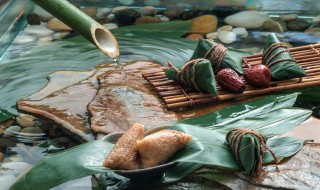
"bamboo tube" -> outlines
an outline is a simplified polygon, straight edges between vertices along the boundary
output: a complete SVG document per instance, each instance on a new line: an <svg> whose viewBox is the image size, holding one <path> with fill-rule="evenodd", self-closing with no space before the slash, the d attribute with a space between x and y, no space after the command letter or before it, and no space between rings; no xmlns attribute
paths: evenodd
<svg viewBox="0 0 320 190"><path fill-rule="evenodd" d="M115 38L111 32L103 26L98 23L89 16L84 13L66 0L32 0L37 4L44 9L56 17L84 37L89 41L95 45L105 54L111 58L116 59L119 55L119 47L117 42Z"/></svg>

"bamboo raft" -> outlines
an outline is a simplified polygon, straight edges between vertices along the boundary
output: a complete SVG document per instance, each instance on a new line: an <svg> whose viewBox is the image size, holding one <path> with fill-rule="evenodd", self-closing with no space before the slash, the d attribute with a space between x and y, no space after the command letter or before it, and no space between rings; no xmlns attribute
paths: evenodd
<svg viewBox="0 0 320 190"><path fill-rule="evenodd" d="M166 77L165 72L167 68L163 67L161 72L143 73L142 75L155 90L163 101L169 110L190 107L197 105L213 102L229 100L239 98L262 95L286 90L303 88L316 86L320 85L320 44L316 44L314 45L310 45L292 48L288 49L292 56L301 67L306 71L307 75L305 77L279 81L272 81L269 83L269 87L256 87L246 84L246 90L242 93L232 93L224 91L218 86L218 96L211 94L205 94L197 91L191 88L184 88L174 81ZM245 68L249 65L261 64L262 54L243 57L243 68Z"/></svg>

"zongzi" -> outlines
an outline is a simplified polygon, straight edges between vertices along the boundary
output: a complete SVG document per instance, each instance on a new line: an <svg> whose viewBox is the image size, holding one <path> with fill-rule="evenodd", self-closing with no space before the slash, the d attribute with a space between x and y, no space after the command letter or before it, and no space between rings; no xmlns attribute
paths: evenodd
<svg viewBox="0 0 320 190"><path fill-rule="evenodd" d="M188 62L179 69L175 67L169 62L168 61L168 65L172 68L167 69L165 72L168 78L173 80L184 86L189 87L191 87L199 91L206 93L212 93L216 95L217 95L217 89L215 80L215 76L212 69L210 61L205 59L196 59Z"/></svg>
<svg viewBox="0 0 320 190"><path fill-rule="evenodd" d="M307 75L306 74L306 73L302 67L298 65L296 61L293 58L288 50L286 45L282 43L281 43L276 34L273 33L268 35L267 40L265 44L264 51L262 59L262 63L270 68L271 73L273 78L279 80L289 79L302 77Z"/></svg>
<svg viewBox="0 0 320 190"><path fill-rule="evenodd" d="M144 168L153 167L163 163L172 156L179 150L186 146L190 141L192 137L187 134L173 130L162 130L147 136L141 140L137 140L137 146L141 159L142 167Z"/></svg>

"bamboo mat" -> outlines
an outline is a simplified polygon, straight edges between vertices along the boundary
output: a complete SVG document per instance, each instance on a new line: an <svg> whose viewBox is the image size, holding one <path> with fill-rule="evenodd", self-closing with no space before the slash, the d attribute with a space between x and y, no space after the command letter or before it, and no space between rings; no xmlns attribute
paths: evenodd
<svg viewBox="0 0 320 190"><path fill-rule="evenodd" d="M305 77L279 81L272 81L269 83L269 87L256 87L246 84L246 90L242 93L232 93L224 91L218 86L218 96L214 96L213 94L205 94L197 91L191 88L184 88L174 81L167 78L164 71L168 68L163 67L161 72L143 73L142 75L155 90L164 102L169 110L190 107L197 105L213 102L222 101L233 99L266 94L292 89L311 87L320 85L320 44L316 44L314 45L310 45L293 48L288 49L292 56L297 62L306 71L307 75ZM243 57L243 68L245 68L249 65L261 64L262 53L261 54Z"/></svg>

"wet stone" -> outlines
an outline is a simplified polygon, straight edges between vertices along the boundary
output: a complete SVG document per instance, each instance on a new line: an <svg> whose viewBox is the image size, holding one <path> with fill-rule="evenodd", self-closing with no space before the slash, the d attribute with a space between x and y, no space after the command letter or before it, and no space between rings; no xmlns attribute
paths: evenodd
<svg viewBox="0 0 320 190"><path fill-rule="evenodd" d="M315 34L316 33L320 33L320 27L315 27L313 28L308 28L306 31L305 29L305 33Z"/></svg>
<svg viewBox="0 0 320 190"><path fill-rule="evenodd" d="M296 14L288 14L284 15L280 15L279 18L284 21L290 21L298 19L298 15Z"/></svg>
<svg viewBox="0 0 320 190"><path fill-rule="evenodd" d="M34 134L39 133L43 133L43 130L37 127L26 127L28 128L24 128L20 131L23 133L33 133Z"/></svg>
<svg viewBox="0 0 320 190"><path fill-rule="evenodd" d="M115 18L118 20L119 24L124 25L128 25L134 23L139 16L140 18L140 14L136 11L132 9L124 9L126 10L122 10L115 13Z"/></svg>
<svg viewBox="0 0 320 190"><path fill-rule="evenodd" d="M226 31L232 31L233 27L230 25L227 25L223 26L217 29L217 32Z"/></svg>
<svg viewBox="0 0 320 190"><path fill-rule="evenodd" d="M0 152L0 163L3 162L4 158L4 153L2 152Z"/></svg>
<svg viewBox="0 0 320 190"><path fill-rule="evenodd" d="M5 130L3 136L5 137L9 137L14 135L14 132L20 132L21 131L21 127L19 126L14 126L16 125L12 126L11 126Z"/></svg>
<svg viewBox="0 0 320 190"><path fill-rule="evenodd" d="M236 34L232 32L228 31L222 31L218 33L218 38L221 42L226 44L230 44L236 41Z"/></svg>
<svg viewBox="0 0 320 190"><path fill-rule="evenodd" d="M190 35L186 36L186 40L187 39L198 41L199 39L203 39L204 38L203 35L199 34L188 34Z"/></svg>
<svg viewBox="0 0 320 190"><path fill-rule="evenodd" d="M143 15L150 16L154 15L157 11L155 7L151 6L144 6L146 7L142 7L139 11L140 14Z"/></svg>
<svg viewBox="0 0 320 190"><path fill-rule="evenodd" d="M164 22L170 21L170 18L163 15L155 15L155 19L156 17L159 21Z"/></svg>
<svg viewBox="0 0 320 190"><path fill-rule="evenodd" d="M180 15L185 11L182 9L170 8L172 9L168 9L164 11L164 15L170 18L170 19L174 19L175 18L180 17Z"/></svg>
<svg viewBox="0 0 320 190"><path fill-rule="evenodd" d="M320 24L320 15L317 16L312 19L312 24L315 26L319 26Z"/></svg>
<svg viewBox="0 0 320 190"><path fill-rule="evenodd" d="M34 13L31 13L27 15L26 19L28 23L28 24L33 25L40 25L41 23L40 16Z"/></svg>
<svg viewBox="0 0 320 190"><path fill-rule="evenodd" d="M57 31L71 31L72 29L61 21L59 19L55 18L51 20L47 23L47 27L52 30Z"/></svg>
<svg viewBox="0 0 320 190"><path fill-rule="evenodd" d="M197 33L206 34L212 32L216 29L218 21L216 16L210 15L205 15L197 17L192 20L192 24L189 32L192 33Z"/></svg>
<svg viewBox="0 0 320 190"><path fill-rule="evenodd" d="M112 9L110 8L98 8L97 10L96 17L98 18L107 17L112 11Z"/></svg>
<svg viewBox="0 0 320 190"><path fill-rule="evenodd" d="M189 20L194 18L198 16L199 15L199 11L193 10L189 10L191 11L185 11L181 16L182 19L185 20Z"/></svg>
<svg viewBox="0 0 320 190"><path fill-rule="evenodd" d="M303 19L296 19L298 20L294 20L287 22L287 24L288 30L297 31L303 31L310 27L311 25L312 24L307 21Z"/></svg>
<svg viewBox="0 0 320 190"><path fill-rule="evenodd" d="M135 24L147 24L160 22L160 20L154 17L148 16L142 16L144 17L140 17L136 19Z"/></svg>
<svg viewBox="0 0 320 190"><path fill-rule="evenodd" d="M91 6L87 7L81 8L82 11L91 17L95 17L97 13L97 7Z"/></svg>
<svg viewBox="0 0 320 190"><path fill-rule="evenodd" d="M24 128L28 127L32 127L36 126L37 122L37 118L31 115L25 114L20 114L16 117L16 121L18 125Z"/></svg>
<svg viewBox="0 0 320 190"><path fill-rule="evenodd" d="M214 32L206 34L206 38L209 39L213 39L214 40L218 38L218 32Z"/></svg>
<svg viewBox="0 0 320 190"><path fill-rule="evenodd" d="M270 20L268 20L263 23L263 28L268 31L280 33L283 33L284 31L284 29L280 23L276 21Z"/></svg>
<svg viewBox="0 0 320 190"><path fill-rule="evenodd" d="M236 36L240 37L241 38L246 38L248 35L248 31L244 28L233 28L232 32L236 34Z"/></svg>
<svg viewBox="0 0 320 190"><path fill-rule="evenodd" d="M106 23L108 24L103 24L103 26L104 26L109 30L113 29L118 28L118 25L114 23Z"/></svg>

